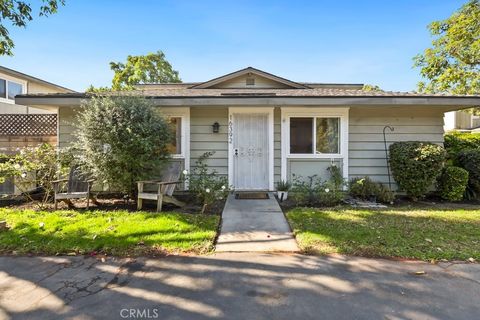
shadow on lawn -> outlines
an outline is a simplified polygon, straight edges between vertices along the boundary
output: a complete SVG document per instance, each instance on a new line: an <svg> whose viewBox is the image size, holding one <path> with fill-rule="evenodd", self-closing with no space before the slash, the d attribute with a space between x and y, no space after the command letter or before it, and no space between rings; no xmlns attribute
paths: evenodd
<svg viewBox="0 0 480 320"><path fill-rule="evenodd" d="M480 292L478 285L465 279L445 274L439 267L426 264L408 264L389 261L339 257L316 257L296 255L233 254L208 257L169 257L157 260L147 259L108 261L104 263L92 258L74 257L20 257L16 258L0 257L0 310L6 318L25 319L63 319L67 318L104 319L119 319L123 309L146 310L152 315L155 309L159 319L383 319L387 318L434 319L471 319L480 313L477 298ZM428 275L420 277L410 274L419 268L426 268Z"/></svg>
<svg viewBox="0 0 480 320"><path fill-rule="evenodd" d="M131 222L120 221L126 216L121 216L117 221L114 213L102 214L106 220L112 217L112 221L99 228L95 225L90 230L87 220L82 220L83 225L72 228L67 220L58 219L50 223L48 221L45 229L40 228L36 219L28 222L21 221L16 223L11 230L0 232L0 252L8 253L14 251L21 253L46 254L65 254L77 252L83 254L94 252L126 256L124 255L159 254L164 254L170 250L176 252L206 252L212 248L217 225L202 220L203 216L195 215L179 214L145 213L130 213L141 218ZM99 223L95 218L99 217L95 212L71 213L83 217L92 218L92 224ZM162 220L162 226L157 225L155 221L150 221L156 217L171 217L171 225L169 220ZM68 216L71 212L66 211L63 217Z"/></svg>
<svg viewBox="0 0 480 320"><path fill-rule="evenodd" d="M421 211L417 214L407 209L368 210L364 209L334 210L306 209L298 209L287 213L293 229L304 251L312 253L330 253L334 252L374 257L394 257L413 258L426 260L435 259L457 259L464 260L470 258L480 259L480 211L468 214L468 217L456 216L454 211L449 213L435 209Z"/></svg>

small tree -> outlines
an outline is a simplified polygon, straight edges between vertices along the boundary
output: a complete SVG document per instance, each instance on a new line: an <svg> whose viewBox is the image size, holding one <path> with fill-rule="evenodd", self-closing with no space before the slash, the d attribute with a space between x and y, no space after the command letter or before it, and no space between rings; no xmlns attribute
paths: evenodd
<svg viewBox="0 0 480 320"><path fill-rule="evenodd" d="M136 193L135 181L144 179L158 173L162 165L169 157L167 146L171 138L171 133L168 123L154 108L150 100L139 96L107 96L93 96L82 103L81 110L77 116L77 141L74 145L74 149L78 152L82 166L101 182L106 184L111 188L125 193L132 196Z"/></svg>

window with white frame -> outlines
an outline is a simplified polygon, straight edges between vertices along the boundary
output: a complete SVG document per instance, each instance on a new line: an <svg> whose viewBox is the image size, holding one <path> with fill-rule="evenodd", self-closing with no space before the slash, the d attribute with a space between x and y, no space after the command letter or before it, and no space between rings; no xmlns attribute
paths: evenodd
<svg viewBox="0 0 480 320"><path fill-rule="evenodd" d="M290 144L289 153L292 155L309 155L332 154L340 154L341 142L341 133L340 131L341 121L340 117L305 117L290 117L289 125L290 139Z"/></svg>
<svg viewBox="0 0 480 320"><path fill-rule="evenodd" d="M168 120L171 132L171 141L167 144L167 148L171 155L181 156L182 154L182 144L183 146L182 140L183 136L182 131L182 117L169 117Z"/></svg>
<svg viewBox="0 0 480 320"><path fill-rule="evenodd" d="M18 95L24 93L25 85L25 84L15 81L0 77L0 99L9 102L13 103L16 95Z"/></svg>

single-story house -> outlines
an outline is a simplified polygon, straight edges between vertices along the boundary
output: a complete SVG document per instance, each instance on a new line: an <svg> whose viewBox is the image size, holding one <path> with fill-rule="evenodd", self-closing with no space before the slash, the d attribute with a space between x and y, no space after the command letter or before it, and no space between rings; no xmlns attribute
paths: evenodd
<svg viewBox="0 0 480 320"><path fill-rule="evenodd" d="M208 163L216 171L228 177L230 183L236 190L274 190L277 181L292 179L292 175L327 177L327 167L334 163L341 167L345 178L368 176L377 181L388 183L387 163L385 157L383 134L385 126L393 127L394 131L386 131L387 142L419 140L443 143L444 112L480 105L480 96L431 95L405 92L363 91L363 84L336 84L295 82L254 68L249 67L202 83L152 84L137 86L140 93L151 98L162 113L171 118L177 137L173 147L174 157L183 163L185 168L191 168L200 155L208 151L215 151ZM59 121L58 140L60 147L67 146L74 138L74 115L82 100L89 97L82 93L59 93L55 94L29 94L17 96L16 102L57 112Z"/></svg>

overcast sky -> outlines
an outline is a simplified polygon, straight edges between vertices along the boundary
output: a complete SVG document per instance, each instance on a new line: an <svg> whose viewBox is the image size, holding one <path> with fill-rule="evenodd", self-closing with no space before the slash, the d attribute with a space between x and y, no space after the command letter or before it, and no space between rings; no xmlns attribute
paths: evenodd
<svg viewBox="0 0 480 320"><path fill-rule="evenodd" d="M16 45L14 57L0 57L1 65L80 91L92 84L96 86L109 85L112 77L109 61L122 61L130 54L137 55L162 50L184 81L204 81L249 66L255 67L295 81L338 83L365 83L378 85L383 89L399 91L414 90L419 79L418 70L412 68L412 57L430 45L431 39L426 27L431 21L446 18L466 1L447 0L357 1L264 1L188 1L66 0L66 6L61 8L59 13L48 18L37 18L25 29L10 29ZM39 0L32 0L32 5L39 4Z"/></svg>

